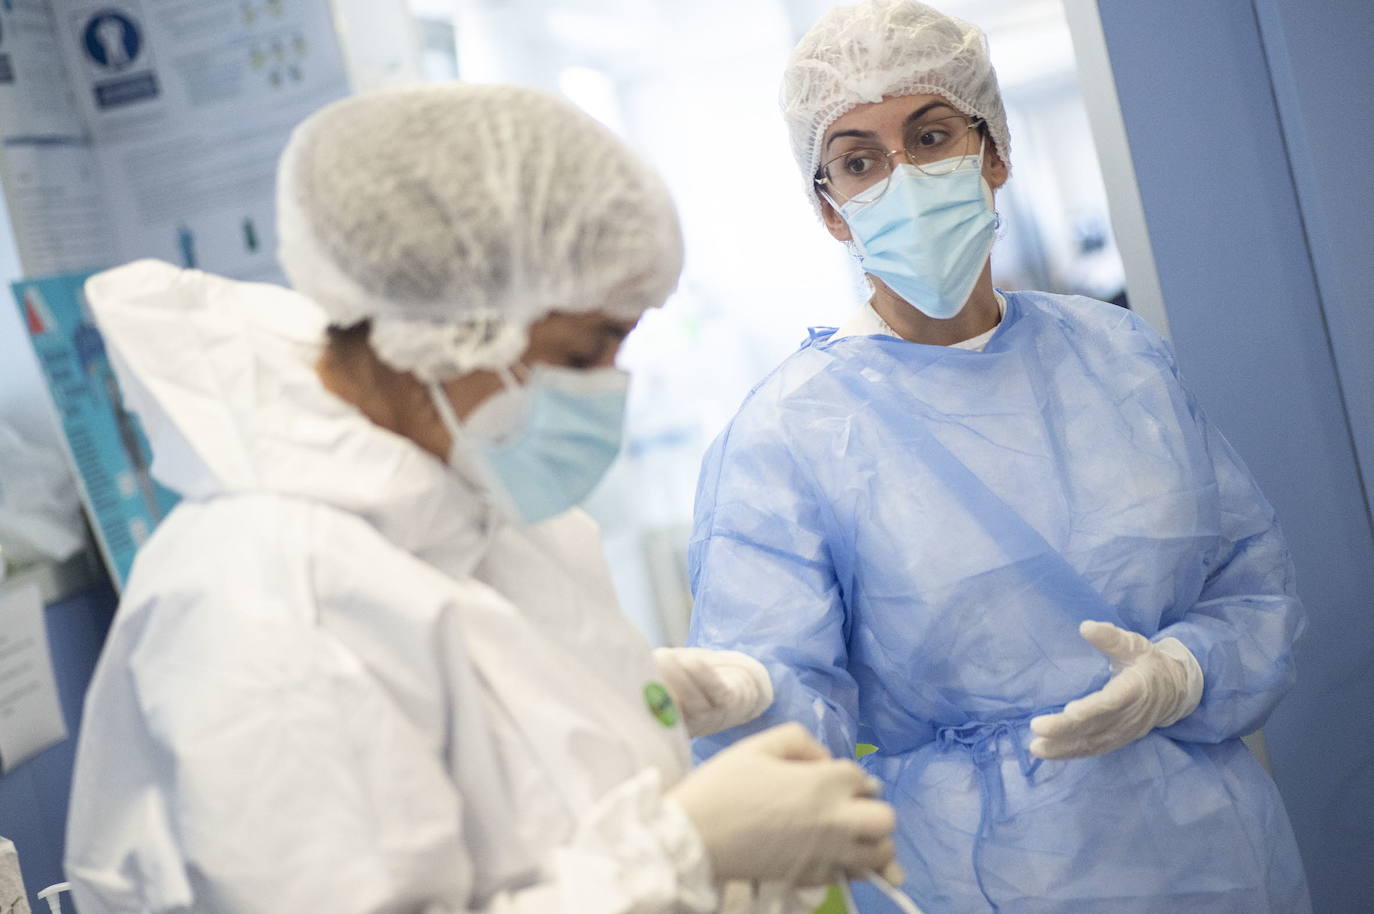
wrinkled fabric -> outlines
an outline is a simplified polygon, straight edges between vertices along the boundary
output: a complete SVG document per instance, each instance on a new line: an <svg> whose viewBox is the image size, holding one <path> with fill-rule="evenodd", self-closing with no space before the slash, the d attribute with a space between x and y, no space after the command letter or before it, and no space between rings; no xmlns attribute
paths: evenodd
<svg viewBox="0 0 1374 914"><path fill-rule="evenodd" d="M702 757L757 729L793 719L806 725L840 756L862 741L880 747L861 763L882 781L899 814L898 859L909 876L904 888L928 911L977 912L1289 914L1311 910L1295 840L1274 784L1238 738L1260 726L1294 679L1292 646L1305 624L1289 555L1271 509L1240 460L1181 385L1169 346L1130 312L1083 298L1007 292L1007 314L982 353L873 336L841 338L822 330L754 390L705 458L689 555L695 606L690 644L743 651L764 661L776 688L773 707L751 724L696 742ZM1028 753L1029 719L1102 687L1109 677L1108 660L1077 634L1082 620L1104 620L1157 640L1176 637L1196 656L1205 677L1201 703L1183 719L1106 756L1070 761L1037 761ZM855 888L865 914L895 909L861 884Z"/></svg>
<svg viewBox="0 0 1374 914"><path fill-rule="evenodd" d="M431 383L479 369L500 370L514 363L528 344L528 326L555 311L569 313L601 311L630 322L663 303L675 287L682 267L682 235L667 187L613 132L563 97L518 86L442 82L353 95L319 109L295 128L281 158L277 178L278 259L293 288L312 298L341 327L370 319L369 343L382 362Z"/></svg>
<svg viewBox="0 0 1374 914"><path fill-rule="evenodd" d="M832 337L832 341L847 336L866 336L881 335L902 339L901 335L891 328L886 322L874 309L870 301L851 314ZM972 338L951 344L950 348L982 351L995 333L1002 318L1006 312L1006 302L1003 293L993 290L999 308L998 324Z"/></svg>
<svg viewBox="0 0 1374 914"><path fill-rule="evenodd" d="M689 751L682 726L664 726L644 700L645 685L660 680L653 654L617 608L591 521L577 511L534 527L500 525L476 490L440 461L328 393L314 373L326 320L309 300L288 291L142 261L92 278L85 289L116 365L126 400L150 432L156 476L183 498L140 552L87 696L71 797L65 864L78 907L91 914L473 912L496 914L650 914L711 911L718 900L700 834L663 792L686 772Z"/></svg>

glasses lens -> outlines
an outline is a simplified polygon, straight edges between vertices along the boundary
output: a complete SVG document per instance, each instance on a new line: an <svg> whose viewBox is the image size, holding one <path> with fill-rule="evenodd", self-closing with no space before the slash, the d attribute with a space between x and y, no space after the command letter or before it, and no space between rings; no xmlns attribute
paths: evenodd
<svg viewBox="0 0 1374 914"><path fill-rule="evenodd" d="M914 127L907 135L907 152L910 162L924 173L930 175L942 175L976 166L978 162L979 143L980 135L974 127L976 122L963 115L954 115L925 122Z"/></svg>
<svg viewBox="0 0 1374 914"><path fill-rule="evenodd" d="M882 151L875 148L857 148L843 153L828 162L824 170L828 185L836 194L840 203L853 201L871 202L881 196L885 190L890 176L890 166L888 158Z"/></svg>
<svg viewBox="0 0 1374 914"><path fill-rule="evenodd" d="M923 173L930 176L938 176L950 174L957 171L976 170L980 165L979 155L975 154L956 156L930 163L917 165L918 169Z"/></svg>

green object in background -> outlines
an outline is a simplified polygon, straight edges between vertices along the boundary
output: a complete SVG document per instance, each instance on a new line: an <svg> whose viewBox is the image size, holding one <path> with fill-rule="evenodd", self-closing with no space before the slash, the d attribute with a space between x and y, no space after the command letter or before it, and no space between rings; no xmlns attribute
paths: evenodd
<svg viewBox="0 0 1374 914"><path fill-rule="evenodd" d="M824 901L816 910L813 914L849 914L844 903L837 887L835 886L830 886L827 891L827 895Z"/></svg>
<svg viewBox="0 0 1374 914"><path fill-rule="evenodd" d="M851 914L847 910L837 887L831 886L823 903L815 910L814 914ZM878 747L870 744L857 744L855 750L855 757L860 758L876 752Z"/></svg>

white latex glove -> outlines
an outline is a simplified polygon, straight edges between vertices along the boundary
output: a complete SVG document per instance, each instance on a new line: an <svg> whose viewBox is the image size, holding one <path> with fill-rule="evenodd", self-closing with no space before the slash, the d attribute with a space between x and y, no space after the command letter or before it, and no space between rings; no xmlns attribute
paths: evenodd
<svg viewBox="0 0 1374 914"><path fill-rule="evenodd" d="M1111 659L1112 677L1102 689L1067 704L1062 712L1033 718L1029 726L1036 735L1029 747L1032 754L1045 759L1079 758L1109 753L1148 734L1153 728L1171 725L1191 713L1199 703L1203 689L1203 676L1199 663L1185 645L1171 637L1155 643L1141 635L1104 622L1084 621L1080 626L1081 636Z"/></svg>
<svg viewBox="0 0 1374 914"><path fill-rule="evenodd" d="M667 686L681 710L689 736L696 737L710 735L750 721L762 714L774 700L771 679L762 664L754 658L740 652L699 648L658 648L653 653Z"/></svg>
<svg viewBox="0 0 1374 914"><path fill-rule="evenodd" d="M771 728L727 748L690 773L667 793L668 800L678 802L699 830L718 881L737 879L773 881L802 886L823 885L843 874L854 878L892 865L895 851L891 836L897 820L892 806L874 798L882 786L853 762L836 760L801 726L794 723Z"/></svg>

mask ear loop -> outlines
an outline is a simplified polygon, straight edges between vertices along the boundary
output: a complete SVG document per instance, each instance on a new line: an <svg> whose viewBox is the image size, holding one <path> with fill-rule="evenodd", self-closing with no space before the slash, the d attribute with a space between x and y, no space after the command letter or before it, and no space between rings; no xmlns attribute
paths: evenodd
<svg viewBox="0 0 1374 914"><path fill-rule="evenodd" d="M843 243L851 257L858 263L862 263L865 256L864 250L851 228L851 238L844 241ZM818 187L816 192L848 226L840 206L828 192Z"/></svg>
<svg viewBox="0 0 1374 914"><path fill-rule="evenodd" d="M462 434L461 423L441 382L435 381L427 385L430 398L442 423L450 437L449 453L451 455Z"/></svg>
<svg viewBox="0 0 1374 914"><path fill-rule="evenodd" d="M450 451L455 446L459 438L464 436L464 429L441 382L434 381L428 385L428 392L441 420L451 438ZM506 390L513 390L523 386L521 378L516 372L517 366L526 380L533 371L518 361L511 365L495 368L494 372Z"/></svg>
<svg viewBox="0 0 1374 914"><path fill-rule="evenodd" d="M993 231L996 233L1001 231L1004 226L1004 220L1001 214L997 209L993 208L992 213L994 217ZM987 137L985 133L980 136L980 148L978 156L979 168L980 174L986 149Z"/></svg>
<svg viewBox="0 0 1374 914"><path fill-rule="evenodd" d="M518 521L519 515L514 503L497 476L476 455L460 461L457 456L460 452L461 442L467 438L467 433L441 383L436 381L427 385L431 400L450 438L449 450L444 462L485 494L489 514L485 524L490 527L496 515ZM503 384L513 387L520 386L509 366L495 370Z"/></svg>

